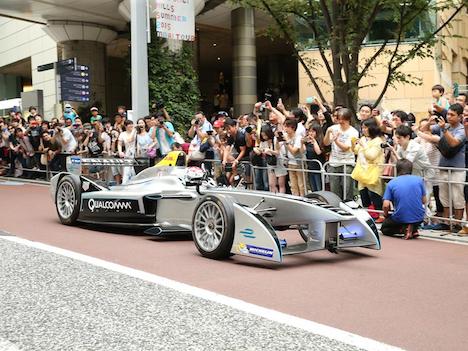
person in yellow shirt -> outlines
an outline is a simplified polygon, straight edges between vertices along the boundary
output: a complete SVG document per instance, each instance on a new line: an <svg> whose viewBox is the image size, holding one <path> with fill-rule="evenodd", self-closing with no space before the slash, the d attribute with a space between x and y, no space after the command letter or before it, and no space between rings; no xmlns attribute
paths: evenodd
<svg viewBox="0 0 468 351"><path fill-rule="evenodd" d="M384 162L384 151L381 146L383 142L380 129L376 120L372 118L365 120L362 124L362 130L363 136L359 139L355 139L353 143L353 150L357 156L356 165L354 170L352 176L358 183L358 189L360 193L362 204L366 208L373 204L376 210L382 210L383 202L382 198L383 192L383 186L381 178L382 170L381 166Z"/></svg>

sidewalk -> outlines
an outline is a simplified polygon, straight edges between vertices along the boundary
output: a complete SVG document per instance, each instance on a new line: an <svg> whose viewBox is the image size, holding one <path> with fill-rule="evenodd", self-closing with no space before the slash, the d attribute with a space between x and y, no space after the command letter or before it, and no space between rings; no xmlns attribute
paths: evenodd
<svg viewBox="0 0 468 351"><path fill-rule="evenodd" d="M468 244L468 236L460 236L455 233L448 232L446 231L424 230L420 229L419 232L420 236L426 238L442 240L449 241L464 243Z"/></svg>
<svg viewBox="0 0 468 351"><path fill-rule="evenodd" d="M468 236L460 236L455 233L452 233L448 231L432 230L426 230L420 229L418 230L420 237L420 238L424 238L454 242L458 242L468 244ZM377 228L378 228L380 233L381 224L377 224Z"/></svg>

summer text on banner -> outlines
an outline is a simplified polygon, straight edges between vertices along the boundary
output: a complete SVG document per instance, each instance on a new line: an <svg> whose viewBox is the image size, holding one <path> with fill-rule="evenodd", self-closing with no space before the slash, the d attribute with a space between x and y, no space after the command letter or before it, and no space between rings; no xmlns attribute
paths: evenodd
<svg viewBox="0 0 468 351"><path fill-rule="evenodd" d="M156 26L157 36L169 39L191 41L195 41L195 29L194 0L155 0L150 3L151 17L156 18Z"/></svg>

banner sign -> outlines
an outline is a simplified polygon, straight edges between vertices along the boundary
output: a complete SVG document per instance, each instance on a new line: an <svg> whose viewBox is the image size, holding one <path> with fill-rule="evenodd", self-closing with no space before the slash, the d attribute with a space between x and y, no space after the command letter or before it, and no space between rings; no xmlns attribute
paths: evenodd
<svg viewBox="0 0 468 351"><path fill-rule="evenodd" d="M189 41L195 41L195 17L194 0L156 0L152 2L151 17L156 18L156 26L157 36L162 38Z"/></svg>

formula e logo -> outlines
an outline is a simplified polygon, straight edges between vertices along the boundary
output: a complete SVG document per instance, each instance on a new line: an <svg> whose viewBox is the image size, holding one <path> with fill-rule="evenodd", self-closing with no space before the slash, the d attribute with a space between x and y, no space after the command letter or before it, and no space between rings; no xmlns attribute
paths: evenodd
<svg viewBox="0 0 468 351"><path fill-rule="evenodd" d="M246 238L249 238L253 239L257 238L255 237L253 229L247 228L244 229L239 232Z"/></svg>
<svg viewBox="0 0 468 351"><path fill-rule="evenodd" d="M89 199L88 202L88 207L91 212L93 212L100 209L107 210L132 210L132 206L131 201L109 200L101 200Z"/></svg>

